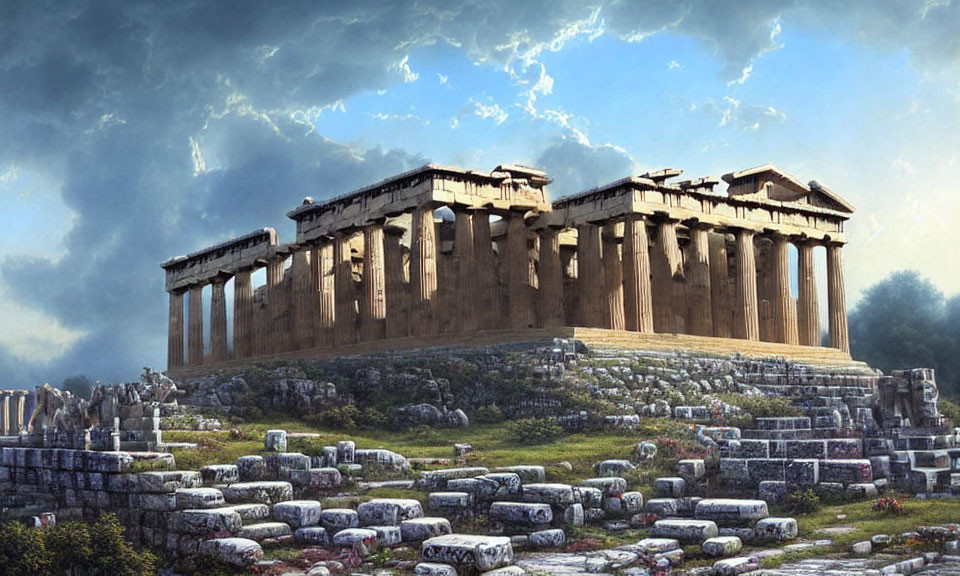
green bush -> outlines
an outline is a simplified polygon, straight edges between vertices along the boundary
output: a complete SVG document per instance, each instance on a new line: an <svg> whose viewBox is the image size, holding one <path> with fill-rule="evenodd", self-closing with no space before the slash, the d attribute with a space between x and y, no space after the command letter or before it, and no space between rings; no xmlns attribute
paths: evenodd
<svg viewBox="0 0 960 576"><path fill-rule="evenodd" d="M9 574L50 575L51 562L45 546L44 531L27 527L20 522L7 522L0 525L0 569Z"/></svg>
<svg viewBox="0 0 960 576"><path fill-rule="evenodd" d="M378 409L370 407L363 410L360 414L357 420L357 424L365 428L381 428L387 425L388 417Z"/></svg>
<svg viewBox="0 0 960 576"><path fill-rule="evenodd" d="M342 430L354 430L357 426L358 419L362 419L362 413L355 405L347 404L348 405L329 407L317 412L308 414L302 419L307 423L311 425L323 428L330 428Z"/></svg>
<svg viewBox="0 0 960 576"><path fill-rule="evenodd" d="M527 418L514 421L507 424L507 431L511 439L519 443L532 444L539 444L549 442L562 436L566 433L560 425L554 420L550 418Z"/></svg>
<svg viewBox="0 0 960 576"><path fill-rule="evenodd" d="M718 397L726 403L740 408L754 418L787 417L800 416L802 412L800 408L793 405L787 398L759 395L722 394ZM744 414L736 417L741 427L749 427L753 425L752 419L748 422Z"/></svg>
<svg viewBox="0 0 960 576"><path fill-rule="evenodd" d="M487 424L500 423L503 419L503 415L501 410L495 403L483 406L477 409L474 415L473 419L476 423Z"/></svg>
<svg viewBox="0 0 960 576"><path fill-rule="evenodd" d="M941 413L950 420L954 426L960 426L960 404L941 396L939 400L939 408Z"/></svg>
<svg viewBox="0 0 960 576"><path fill-rule="evenodd" d="M792 514L808 514L816 512L820 508L821 501L819 497L813 490L808 489L806 490L796 490L789 493L786 498L784 506L786 510Z"/></svg>

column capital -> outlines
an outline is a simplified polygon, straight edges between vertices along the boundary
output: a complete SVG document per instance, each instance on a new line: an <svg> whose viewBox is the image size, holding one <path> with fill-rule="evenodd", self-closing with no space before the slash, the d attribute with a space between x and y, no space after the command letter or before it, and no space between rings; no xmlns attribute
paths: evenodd
<svg viewBox="0 0 960 576"><path fill-rule="evenodd" d="M693 229L711 231L717 226L709 222L705 222L697 218L692 218L690 219L682 220L680 223L690 229Z"/></svg>

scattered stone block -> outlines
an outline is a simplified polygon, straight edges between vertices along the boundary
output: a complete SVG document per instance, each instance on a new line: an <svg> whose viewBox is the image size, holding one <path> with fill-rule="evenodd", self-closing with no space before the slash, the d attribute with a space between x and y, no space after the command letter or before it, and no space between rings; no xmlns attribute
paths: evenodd
<svg viewBox="0 0 960 576"><path fill-rule="evenodd" d="M537 465L517 465L515 466L499 467L494 469L495 472L501 472L514 473L518 475L524 484L537 483L544 483L546 478L545 467Z"/></svg>
<svg viewBox="0 0 960 576"><path fill-rule="evenodd" d="M422 517L403 521L400 526L402 542L421 542L428 539L444 535L452 534L452 528L449 521L445 518L433 517Z"/></svg>
<svg viewBox="0 0 960 576"><path fill-rule="evenodd" d="M275 481L260 481L258 482L239 482L220 488L225 500L230 503L258 503L271 505L279 502L291 500L293 496L293 488L289 482Z"/></svg>
<svg viewBox="0 0 960 576"><path fill-rule="evenodd" d="M242 527L239 532L239 536L260 542L267 539L275 538L279 538L292 535L292 531L290 526L283 522L264 522L260 523L247 525Z"/></svg>
<svg viewBox="0 0 960 576"><path fill-rule="evenodd" d="M325 467L321 468L312 468L305 470L287 470L286 475L291 484L301 487L306 488L311 491L324 491L334 489L340 486L342 482L342 475L339 469L331 467Z"/></svg>
<svg viewBox="0 0 960 576"><path fill-rule="evenodd" d="M320 526L309 526L296 529L294 536L295 541L303 545L320 546L328 545L331 541L328 533L326 529Z"/></svg>
<svg viewBox="0 0 960 576"><path fill-rule="evenodd" d="M538 525L549 524L553 519L552 507L548 504L538 503L494 502L490 507L488 515L491 521L499 522L508 525Z"/></svg>
<svg viewBox="0 0 960 576"><path fill-rule="evenodd" d="M375 550L378 545L377 532L371 529L359 528L348 528L335 533L332 540L335 546L344 547L352 547L358 549L362 555L366 555Z"/></svg>
<svg viewBox="0 0 960 576"><path fill-rule="evenodd" d="M555 506L564 507L574 503L574 496L572 486L565 484L547 483L525 484L522 490L521 498L524 502L541 503L549 504Z"/></svg>
<svg viewBox="0 0 960 576"><path fill-rule="evenodd" d="M235 533L240 530L242 523L240 515L234 510L222 509L215 509L184 510L173 513L169 518L168 523L170 531L182 534L201 535L205 536L215 532L222 532Z"/></svg>
<svg viewBox="0 0 960 576"><path fill-rule="evenodd" d="M759 564L750 558L746 557L737 557L718 561L713 566L715 576L735 576L760 569Z"/></svg>
<svg viewBox="0 0 960 576"><path fill-rule="evenodd" d="M518 566L509 566L482 573L482 576L523 576L527 573L523 569Z"/></svg>
<svg viewBox="0 0 960 576"><path fill-rule="evenodd" d="M879 495L879 491L876 485L872 483L857 483L848 485L846 489L846 492L858 498L875 498Z"/></svg>
<svg viewBox="0 0 960 576"><path fill-rule="evenodd" d="M216 558L222 562L244 568L252 565L263 558L263 552L261 546L255 541L242 538L217 538L204 541L199 544L198 550L199 554Z"/></svg>
<svg viewBox="0 0 960 576"><path fill-rule="evenodd" d="M197 488L202 486L202 479L200 473L193 471L152 471L138 474L140 491L146 493L155 493L159 494L173 492L182 488ZM89 483L89 489L97 490L103 488L102 474L96 474L100 482L89 482L93 474L82 474ZM81 474L77 472L78 480Z"/></svg>
<svg viewBox="0 0 960 576"><path fill-rule="evenodd" d="M675 498L652 498L647 501L645 507L646 512L656 514L661 517L668 517L678 515L680 504L680 500Z"/></svg>
<svg viewBox="0 0 960 576"><path fill-rule="evenodd" d="M728 557L737 554L742 548L742 541L737 536L719 536L705 540L701 546L704 553L713 557Z"/></svg>
<svg viewBox="0 0 960 576"><path fill-rule="evenodd" d="M756 539L756 532L754 528L738 527L719 527L719 536L723 537L726 536L734 536L738 538L743 542L748 542Z"/></svg>
<svg viewBox="0 0 960 576"><path fill-rule="evenodd" d="M291 528L296 529L303 527L315 526L319 524L322 508L320 502L312 500L296 500L292 501L280 502L274 505L272 511L274 519L278 521L287 523Z"/></svg>
<svg viewBox="0 0 960 576"><path fill-rule="evenodd" d="M654 480L654 492L659 496L665 498L681 498L685 490L685 479L678 477L662 477Z"/></svg>
<svg viewBox="0 0 960 576"><path fill-rule="evenodd" d="M585 524L585 517L583 505L579 503L572 504L563 510L563 524L569 526L579 526Z"/></svg>
<svg viewBox="0 0 960 576"><path fill-rule="evenodd" d="M381 547L393 546L402 542L402 534L399 526L368 526L367 529L375 531L377 533L378 545Z"/></svg>
<svg viewBox="0 0 960 576"><path fill-rule="evenodd" d="M481 476L489 473L489 469L482 467L466 467L462 468L452 468L429 471L422 472L418 481L419 488L431 491L445 490L447 482L452 479L472 478L477 476Z"/></svg>
<svg viewBox="0 0 960 576"><path fill-rule="evenodd" d="M576 494L575 498L582 504L585 509L594 508L601 508L602 506L604 494L602 490L597 487L578 487L574 489Z"/></svg>
<svg viewBox="0 0 960 576"><path fill-rule="evenodd" d="M225 506L224 496L220 490L212 488L190 488L176 490L175 495L177 509L183 510L188 509L194 509L215 508Z"/></svg>
<svg viewBox="0 0 960 576"><path fill-rule="evenodd" d="M772 538L778 541L790 540L796 538L798 533L798 526L796 520L792 518L784 518L768 517L758 521L756 525L756 533L759 538Z"/></svg>
<svg viewBox="0 0 960 576"><path fill-rule="evenodd" d="M513 561L513 550L509 538L458 534L449 534L424 541L420 550L421 559L428 562L436 562L450 565L465 571L473 570L481 572L485 572L510 565Z"/></svg>
<svg viewBox="0 0 960 576"><path fill-rule="evenodd" d="M239 482L256 482L264 480L266 476L266 465L262 456L256 455L240 456L235 463L238 469Z"/></svg>
<svg viewBox="0 0 960 576"><path fill-rule="evenodd" d="M270 507L264 504L253 503L251 504L241 504L226 506L221 510L230 510L236 512L240 515L243 524L257 523L270 517Z"/></svg>
<svg viewBox="0 0 960 576"><path fill-rule="evenodd" d="M640 554L651 555L655 555L674 550L681 549L681 545L679 540L672 538L644 538L629 548L637 550Z"/></svg>
<svg viewBox="0 0 960 576"><path fill-rule="evenodd" d="M850 553L855 556L869 556L872 552L872 543L869 541L863 541L852 544L850 549Z"/></svg>
<svg viewBox="0 0 960 576"><path fill-rule="evenodd" d="M319 522L330 534L335 534L339 531L359 527L359 517L357 512L351 509L339 508L321 510Z"/></svg>
<svg viewBox="0 0 960 576"><path fill-rule="evenodd" d="M624 478L618 477L605 477L601 478L595 478L584 480L584 486L596 488L601 490L604 496L613 496L621 494L627 491L628 484ZM525 485L524 490L528 489Z"/></svg>
<svg viewBox="0 0 960 576"><path fill-rule="evenodd" d="M457 570L453 566L446 564L423 562L416 564L414 571L415 576L457 576Z"/></svg>
<svg viewBox="0 0 960 576"><path fill-rule="evenodd" d="M552 529L530 533L528 539L528 543L531 548L557 548L563 546L565 542L565 534L563 530L559 529Z"/></svg>
<svg viewBox="0 0 960 576"><path fill-rule="evenodd" d="M355 457L356 447L355 442L347 440L348 441L338 441L337 447L338 463L351 464L355 463Z"/></svg>
<svg viewBox="0 0 960 576"><path fill-rule="evenodd" d="M469 510L472 506L472 495L467 492L432 492L428 498L428 505L430 509L434 511L453 514L460 513Z"/></svg>
<svg viewBox="0 0 960 576"><path fill-rule="evenodd" d="M678 474L685 479L698 480L706 476L706 471L705 463L703 459L683 459L678 461L677 468Z"/></svg>
<svg viewBox="0 0 960 576"><path fill-rule="evenodd" d="M265 434L264 444L266 452L286 452L287 446L287 434L285 430L268 430Z"/></svg>
<svg viewBox="0 0 960 576"><path fill-rule="evenodd" d="M651 533L652 537L675 539L685 543L695 543L699 544L708 539L718 537L718 528L715 522L708 520L678 519L666 519L655 521Z"/></svg>
<svg viewBox="0 0 960 576"><path fill-rule="evenodd" d="M630 515L638 513L643 510L643 495L639 492L626 492L618 496L611 496L604 499L603 508L606 513L612 515Z"/></svg>
<svg viewBox="0 0 960 576"><path fill-rule="evenodd" d="M616 459L610 459L599 462L595 467L599 476L619 476L628 471L636 469L636 466L628 460Z"/></svg>
<svg viewBox="0 0 960 576"><path fill-rule="evenodd" d="M732 499L703 499L697 503L694 514L696 518L711 520L725 524L732 523L739 523L758 520L767 517L769 514L766 502L762 500Z"/></svg>
<svg viewBox="0 0 960 576"><path fill-rule="evenodd" d="M521 477L515 472L494 472L471 479L476 483L474 490L475 497L481 501L490 501L515 498L519 496L522 490ZM447 486L447 490L461 490L455 487L457 482L463 482L467 480L450 480Z"/></svg>
<svg viewBox="0 0 960 576"><path fill-rule="evenodd" d="M357 509L359 523L363 526L399 526L402 521L422 517L423 513L421 502L414 499L392 499L378 498L360 504Z"/></svg>
<svg viewBox="0 0 960 576"><path fill-rule="evenodd" d="M236 465L228 464L219 464L215 465L208 465L201 468L200 473L204 485L209 486L223 484L227 484L239 481L239 470Z"/></svg>

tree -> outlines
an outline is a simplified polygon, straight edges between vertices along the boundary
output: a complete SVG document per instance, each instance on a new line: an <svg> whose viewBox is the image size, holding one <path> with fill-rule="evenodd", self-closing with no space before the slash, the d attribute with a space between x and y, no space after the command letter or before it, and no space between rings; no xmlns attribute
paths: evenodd
<svg viewBox="0 0 960 576"><path fill-rule="evenodd" d="M83 399L89 399L92 395L94 384L86 375L79 374L66 378L61 385L61 390L70 392L76 396Z"/></svg>

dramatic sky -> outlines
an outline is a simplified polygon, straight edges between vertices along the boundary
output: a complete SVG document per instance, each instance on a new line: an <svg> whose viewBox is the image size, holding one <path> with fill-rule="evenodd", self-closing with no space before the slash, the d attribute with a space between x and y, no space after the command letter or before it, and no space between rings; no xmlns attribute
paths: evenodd
<svg viewBox="0 0 960 576"><path fill-rule="evenodd" d="M544 168L555 178L554 197L650 169L679 166L690 176L715 175L772 161L802 178L827 184L857 207L845 253L849 304L866 287L895 270L914 267L948 294L960 291L960 161L960 2L948 0L670 1L455 0L306 2L0 1L0 387L29 387L80 372L109 382L134 378L141 365L165 366L167 301L160 261L262 226L276 226L283 240L292 240L294 227L283 215L307 195L323 199L430 161L483 169L513 161Z"/></svg>

